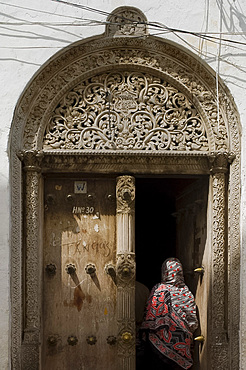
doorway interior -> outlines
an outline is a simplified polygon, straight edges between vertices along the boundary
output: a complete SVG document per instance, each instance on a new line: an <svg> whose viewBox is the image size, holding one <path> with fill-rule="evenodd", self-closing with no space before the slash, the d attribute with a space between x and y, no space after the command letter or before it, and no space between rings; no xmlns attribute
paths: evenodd
<svg viewBox="0 0 246 370"><path fill-rule="evenodd" d="M135 236L136 240L135 244L136 252L136 280L144 284L150 289L157 283L160 282L161 272L161 266L165 259L169 257L177 257L187 265L187 262L182 260L185 250L180 251L180 233L184 233L184 226L179 227L177 221L177 216L180 198L185 198L186 193L193 193L194 199L191 199L193 203L198 202L198 199L207 199L208 195L208 176L194 176L184 177L178 176L161 178L157 177L137 177L136 181ZM204 246L199 245L198 256L193 256L192 260L199 264L202 259L202 250L204 250ZM187 233L190 228L190 232L195 233L197 228L188 226L189 220L194 219L193 214L191 218L188 210L186 215L187 223ZM204 212L203 222L205 223L207 204L203 205ZM187 271L191 266L185 266L185 276L188 272L188 280L191 271ZM194 247L196 235L191 235L190 238ZM187 205L191 200L189 194L186 201ZM194 280L192 286L194 294L195 292ZM187 251L188 254L194 254L194 251Z"/></svg>
<svg viewBox="0 0 246 370"><path fill-rule="evenodd" d="M195 268L206 266L210 250L210 245L207 238L208 223L208 216L209 176L178 176L162 178L158 177L136 178L135 234L136 262L136 280L142 283L151 290L153 286L161 281L161 265L167 257L178 257L183 265L185 282L195 297L199 323L199 327L194 334L198 337L202 333L206 335L208 315L207 306L208 301L207 286L207 270L205 278L194 272ZM201 356L205 357L206 347L199 347L198 343L194 342L192 351L194 363L192 369L197 370L201 368Z"/></svg>

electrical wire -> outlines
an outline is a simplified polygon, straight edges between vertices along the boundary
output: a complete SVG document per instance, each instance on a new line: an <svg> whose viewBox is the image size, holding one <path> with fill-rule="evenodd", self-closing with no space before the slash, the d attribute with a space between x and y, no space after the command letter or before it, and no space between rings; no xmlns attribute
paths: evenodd
<svg viewBox="0 0 246 370"><path fill-rule="evenodd" d="M65 4L71 6L79 8L84 10L89 11L100 14L101 15L107 16L111 15L111 13L95 8L94 8L87 6L79 4L71 3L68 2L63 0L51 0L51 1ZM133 22L135 21L128 19L122 16L119 16L117 15L118 18L123 18L121 19L127 20ZM136 23L138 22L136 21L134 22Z"/></svg>
<svg viewBox="0 0 246 370"><path fill-rule="evenodd" d="M233 32L198 32L190 31L169 27L161 23L157 22L140 22L132 20L122 16L117 15L117 17L130 23L135 24L146 24L149 28L153 30L160 29L164 31L176 33L180 33L192 35L201 39L208 41L224 42L233 44L246 45L246 42L238 41L220 37L223 35L246 35L246 32L241 32L237 33ZM108 24L110 22L104 21L84 18L83 20L78 17L67 16L80 21L77 23L70 23L48 22L15 22L17 23L5 22L9 25L27 25L29 24L38 25L57 26L55 25L64 26L95 26ZM88 11L100 14L100 15L107 16L113 14L99 9L79 4L73 3L63 0L51 0L51 1L64 4L82 9ZM53 15L64 16L60 14L56 14L45 11L39 11L41 12L51 14ZM19 6L16 7L30 10L37 11L37 10ZM12 4L7 4L0 1L0 4L10 5ZM5 23L4 22L0 22L0 25ZM214 35L220 35L218 37ZM88 23L83 22L87 21Z"/></svg>
<svg viewBox="0 0 246 370"><path fill-rule="evenodd" d="M84 18L79 21L80 22L74 23L76 22L70 23L72 22L35 22L31 21L19 22L1 22L0 20L0 25L19 26L33 25L50 26L90 26L94 24L97 25L104 25L111 24L120 25L120 23L114 22L103 21L92 19ZM197 32L193 34L200 35L209 37L211 35L228 35L241 36L245 35L246 37L246 32L203 32L201 33ZM174 32L191 33L190 31L186 31L169 28L163 25L163 27L167 28L166 32ZM148 29L151 30L155 30L156 28L152 22L153 26L149 26L150 22L145 24L148 25ZM48 13L51 14L56 15L53 13ZM227 40L225 39L225 41L229 41Z"/></svg>
<svg viewBox="0 0 246 370"><path fill-rule="evenodd" d="M190 46L194 50L198 51L193 45L180 36L180 34L191 35L200 39L200 40L207 41L218 44L221 46L225 46L239 50L246 51L235 44L246 46L246 42L232 40L222 37L225 35L246 35L246 32L237 32L239 33L231 32L200 32L188 31L170 27L158 22L140 22L117 15L117 17L133 24L147 24L149 31L155 31L159 30L160 32L151 33L151 36L156 36L171 33L180 38L185 43ZM68 16L68 17L77 20L73 22L35 22L31 21L17 22L0 22L0 27L4 26L19 26L23 25L46 26L77 27L105 25L111 23L110 21L92 19ZM108 12L95 8L79 4L71 3L64 0L51 0L51 1L68 5L105 16L103 17L113 14ZM60 14L56 14L45 11L41 11L39 12L55 15L64 16ZM26 8L26 7L17 6L17 7L34 11L39 11L35 9ZM12 4L7 4L0 1L0 4L10 5ZM0 49L7 48L9 47L0 46ZM56 47L44 47L43 48L58 48ZM141 38L144 36L136 36L136 38ZM121 24L116 22L116 26ZM28 48L36 48L34 47L25 47ZM17 49L23 47L15 47Z"/></svg>
<svg viewBox="0 0 246 370"><path fill-rule="evenodd" d="M47 26L89 26L93 25L104 24L108 22L102 22L94 20L88 20L85 22L81 23L70 23L52 22L0 22L0 26L2 25L7 26L5 25L12 26L26 26L30 25Z"/></svg>
<svg viewBox="0 0 246 370"><path fill-rule="evenodd" d="M117 18L121 18L121 19L133 24L145 24L152 27L164 29L172 32L176 32L185 34L189 34L198 37L202 37L207 40L211 39L212 40L216 40L220 42L220 37L215 36L211 36L211 33L205 33L190 31L174 28L169 27L161 23L157 22L140 22L118 15L117 14ZM88 11L108 16L113 14L99 9L79 4L71 3L64 0L51 0L51 1L60 3L79 8ZM221 40L226 42L235 44L246 45L246 42L241 42L239 41L222 38L221 39Z"/></svg>
<svg viewBox="0 0 246 370"><path fill-rule="evenodd" d="M180 35L176 34L174 35L178 38L197 53L198 53L205 58L209 58L207 57L213 58L214 61L216 61L216 54L214 54L210 52L203 53L201 50L190 43L182 37ZM220 62L222 62L229 65L234 67L235 68L236 68L244 73L246 73L246 66L245 69L242 68L237 65L236 65L232 62L229 61L225 59L222 60L220 57Z"/></svg>
<svg viewBox="0 0 246 370"><path fill-rule="evenodd" d="M15 8L22 9L26 10L40 13L47 14L60 17L81 20L81 18L79 17L72 16L61 14L55 13L55 14L51 12L38 9L33 9L26 7L18 5L12 4L7 3L0 1L0 4L7 6L13 7Z"/></svg>
<svg viewBox="0 0 246 370"><path fill-rule="evenodd" d="M219 92L219 85L220 67L221 48L221 35L220 37L220 41L217 48L217 59L216 78L216 87L217 113L217 123L218 135L220 131L220 111ZM220 0L220 5L219 22L220 32L222 32L223 23L222 22L222 14L223 0Z"/></svg>

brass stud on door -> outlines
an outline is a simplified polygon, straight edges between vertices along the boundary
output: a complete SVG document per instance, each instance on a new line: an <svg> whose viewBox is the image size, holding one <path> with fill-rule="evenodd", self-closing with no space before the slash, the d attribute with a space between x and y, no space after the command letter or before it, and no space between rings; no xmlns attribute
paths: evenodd
<svg viewBox="0 0 246 370"><path fill-rule="evenodd" d="M71 202L74 201L74 195L72 194L68 194L66 198L67 202Z"/></svg>
<svg viewBox="0 0 246 370"><path fill-rule="evenodd" d="M122 270L122 274L125 278L126 277L130 276L131 272L131 269L128 267L124 267Z"/></svg>
<svg viewBox="0 0 246 370"><path fill-rule="evenodd" d="M129 332L125 332L121 335L121 339L124 341L122 342L129 343L132 341L133 337L131 333Z"/></svg>
<svg viewBox="0 0 246 370"><path fill-rule="evenodd" d="M105 271L107 274L108 275L111 277L115 284L116 282L116 271L115 266L111 264L107 264L105 267Z"/></svg>
<svg viewBox="0 0 246 370"><path fill-rule="evenodd" d="M114 336L108 336L107 339L107 343L110 345L115 345L117 341L117 338Z"/></svg>
<svg viewBox="0 0 246 370"><path fill-rule="evenodd" d="M95 265L90 263L86 265L85 269L86 273L92 276L93 275L95 275L96 269Z"/></svg>
<svg viewBox="0 0 246 370"><path fill-rule="evenodd" d="M46 199L47 204L52 205L55 203L55 196L52 194L47 194Z"/></svg>
<svg viewBox="0 0 246 370"><path fill-rule="evenodd" d="M47 338L47 342L49 346L56 346L57 342L57 337L52 335L51 335Z"/></svg>
<svg viewBox="0 0 246 370"><path fill-rule="evenodd" d="M88 194L87 197L88 202L94 202L96 198L96 195L94 194Z"/></svg>
<svg viewBox="0 0 246 370"><path fill-rule="evenodd" d="M76 266L74 264L70 263L71 264L67 264L65 268L66 272L70 275L74 274L76 271Z"/></svg>
<svg viewBox="0 0 246 370"><path fill-rule="evenodd" d="M73 346L77 344L78 340L79 339L75 336L72 335L68 337L67 341L69 345Z"/></svg>
<svg viewBox="0 0 246 370"><path fill-rule="evenodd" d="M106 199L111 202L114 202L115 200L115 196L112 194L107 194Z"/></svg>
<svg viewBox="0 0 246 370"><path fill-rule="evenodd" d="M56 268L55 264L49 263L51 264L46 265L45 269L46 273L50 276L54 276L56 273Z"/></svg>
<svg viewBox="0 0 246 370"><path fill-rule="evenodd" d="M86 340L89 345L95 345L97 341L96 337L92 335L90 336L88 336Z"/></svg>

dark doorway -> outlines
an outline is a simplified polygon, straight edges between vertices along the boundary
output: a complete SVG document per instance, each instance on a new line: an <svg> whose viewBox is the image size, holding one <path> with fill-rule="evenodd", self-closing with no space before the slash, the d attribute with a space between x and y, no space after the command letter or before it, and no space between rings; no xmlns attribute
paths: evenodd
<svg viewBox="0 0 246 370"><path fill-rule="evenodd" d="M136 244L136 279L147 286L150 290L156 283L160 282L161 270L161 266L164 260L169 257L177 257L176 246L176 219L175 215L176 209L176 201L180 193L184 191L186 187L197 181L198 177L178 177L176 178L136 178Z"/></svg>
<svg viewBox="0 0 246 370"><path fill-rule="evenodd" d="M206 334L207 322L207 309L204 310L204 302L207 298L206 283L203 283L203 276L194 273L194 269L202 265L202 261L205 253L205 262L208 249L205 249L206 244L207 226L207 210L209 178L206 176L181 176L169 178L136 178L136 204L135 211L136 221L135 236L136 240L135 244L136 248L136 279L151 289L156 284L161 282L161 266L165 259L169 257L178 257L182 263L184 270L184 277L186 283L195 296L198 307L198 312L200 312L199 306L203 308L202 317L202 330ZM142 362L145 364L149 361L153 365L153 358L146 351L142 361L141 352L137 348L137 369L142 369ZM193 349L193 355L194 363L192 368L198 370L200 366L199 352L200 348L197 343ZM196 331L197 335L201 334L201 326Z"/></svg>

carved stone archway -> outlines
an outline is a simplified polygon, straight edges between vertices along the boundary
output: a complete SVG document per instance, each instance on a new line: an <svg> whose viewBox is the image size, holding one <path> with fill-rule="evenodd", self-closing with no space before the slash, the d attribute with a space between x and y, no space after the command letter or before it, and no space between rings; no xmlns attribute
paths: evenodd
<svg viewBox="0 0 246 370"><path fill-rule="evenodd" d="M240 177L240 131L237 110L228 91L221 81L219 88L219 113L214 73L192 54L172 42L147 35L146 19L138 9L123 7L112 13L105 35L76 43L55 55L36 75L28 85L18 103L12 125L10 141L11 161L12 220L11 241L12 353L12 368L38 369L39 358L41 269L40 254L40 237L41 211L40 206L42 173L51 172L91 171L97 173L210 174L213 190L212 221L212 306L210 310L210 327L214 337L210 340L211 368L224 369L239 369L239 298L237 289L239 285L240 243L239 231ZM26 230L23 235L23 222Z"/></svg>

